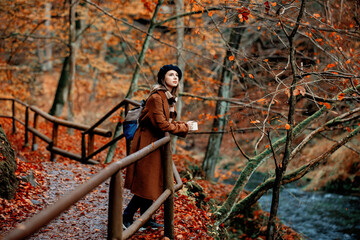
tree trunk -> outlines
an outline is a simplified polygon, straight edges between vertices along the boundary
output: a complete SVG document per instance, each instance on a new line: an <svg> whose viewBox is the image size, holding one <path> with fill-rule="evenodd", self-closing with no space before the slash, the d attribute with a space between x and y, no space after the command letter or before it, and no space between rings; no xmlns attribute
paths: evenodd
<svg viewBox="0 0 360 240"><path fill-rule="evenodd" d="M241 37L244 30L245 29L236 27L231 29L228 45L224 62L221 75L221 84L218 91L218 98L230 98L230 87L232 80L232 74L230 70L235 62L229 60L229 56L234 56L234 50L236 51L239 47L241 41ZM210 180L213 179L216 165L218 161L220 153L220 149L223 136L222 132L221 134L214 134L210 135L208 142L207 148L202 166L203 171L205 172L206 178ZM212 127L212 131L223 131L226 123L226 114L228 110L229 103L224 101L218 101L216 105L215 116Z"/></svg>
<svg viewBox="0 0 360 240"><path fill-rule="evenodd" d="M68 102L69 99L71 99L73 82L73 78L75 78L75 74L76 52L79 48L80 43L82 38L80 37L83 35L78 33L82 32L82 20L73 18L75 22L71 25L71 16L69 16L70 23L69 38L69 47L70 55L64 58L61 74L58 83L53 103L49 113L51 115L57 116L61 116L64 107L67 102L68 104L68 114L70 114L67 119L71 120L73 118L72 101ZM74 14L76 14L76 6L73 6L74 10ZM71 31L75 31L75 33L70 34ZM69 13L71 14L72 9Z"/></svg>
<svg viewBox="0 0 360 240"><path fill-rule="evenodd" d="M293 80L290 89L289 109L288 118L288 124L290 127L287 131L287 135L286 139L285 150L281 166L276 166L276 176L274 185L273 190L272 200L269 219L267 227L267 235L266 239L271 240L275 239L275 233L277 233L276 225L276 221L277 212L279 204L281 182L284 174L286 171L292 150L292 146L294 135L293 129L294 125L294 118L296 103L296 96L294 95L294 91L296 87L298 78L297 73L296 61L295 52L294 41L294 37L298 29L303 13L305 5L305 0L302 0L301 6L295 27L289 36L288 35L290 54L290 62L293 76Z"/></svg>
<svg viewBox="0 0 360 240"><path fill-rule="evenodd" d="M79 2L76 0L71 0L70 2L69 17L70 26L69 31L69 44L70 48L69 69L69 88L67 96L68 108L67 107L68 113L68 119L69 121L73 121L74 115L73 107L72 90L74 85L76 72L76 55L78 48L78 46L76 38L76 9Z"/></svg>
<svg viewBox="0 0 360 240"><path fill-rule="evenodd" d="M53 103L51 108L49 112L50 115L56 116L60 116L62 113L66 100L66 96L68 95L67 91L68 91L69 68L69 56L68 56L64 58L63 65L59 81L57 87Z"/></svg>
<svg viewBox="0 0 360 240"><path fill-rule="evenodd" d="M146 37L143 43L142 49L139 55L137 60L137 64L134 71L129 89L125 97L126 98L132 98L133 94L136 90L137 85L139 76L140 70L143 64L146 52L150 43L151 36L156 26L156 21L157 15L164 0L159 0L154 11ZM109 149L107 156L105 160L105 164L111 162L115 152L116 144L115 142ZM121 132L122 125L119 121L116 126L113 137L113 139L119 136L120 136Z"/></svg>
<svg viewBox="0 0 360 240"><path fill-rule="evenodd" d="M6 199L14 199L16 190L18 187L18 181L15 175L15 170L16 172L17 167L14 150L12 148L10 143L9 143L5 133L0 124L0 197Z"/></svg>
<svg viewBox="0 0 360 240"><path fill-rule="evenodd" d="M45 61L43 65L42 64L42 68L44 71L48 71L52 69L53 68L52 51L52 44L50 40L46 39L45 42ZM46 35L47 37L51 37L51 12L52 4L50 3L46 3L45 6L45 16L46 20L45 23L46 31Z"/></svg>
<svg viewBox="0 0 360 240"><path fill-rule="evenodd" d="M185 61L181 53L182 53L183 44L184 38L184 17L176 18L177 43L177 51L176 55L177 59L177 65L184 73L185 67ZM183 14L184 4L183 0L179 0L175 2L176 6L176 15L178 15ZM177 119L181 119L182 109L182 103L180 95L176 104L177 118ZM172 138L172 152L175 153L176 151L176 146L177 136L173 135ZM179 83L179 92L182 92L184 87L185 74L183 74L183 78Z"/></svg>

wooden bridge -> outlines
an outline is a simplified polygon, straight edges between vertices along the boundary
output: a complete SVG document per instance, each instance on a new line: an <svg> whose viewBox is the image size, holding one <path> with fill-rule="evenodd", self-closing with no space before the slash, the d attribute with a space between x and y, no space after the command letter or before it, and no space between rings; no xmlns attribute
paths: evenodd
<svg viewBox="0 0 360 240"><path fill-rule="evenodd" d="M110 178L108 221L108 239L126 239L135 234L142 225L146 223L157 210L164 204L164 236L174 240L174 192L178 190L182 187L182 182L180 177L172 160L172 155L170 145L170 136L167 132L164 137L156 141L135 153L128 155L124 158L109 165L84 183L75 188L68 194L33 217L18 225L5 235L0 238L7 239L22 239L34 233L62 213L67 209L109 178ZM12 118L12 132L16 133L16 121L25 126L25 130L24 137L25 145L29 145L29 132L32 132L32 150L37 150L37 138L47 143L47 148L51 153L50 160L54 160L57 154L85 163L96 164L91 158L103 151L124 137L124 134L119 135L97 149L94 149L94 137L97 135L110 138L112 137L112 132L98 127L109 118L119 109L124 108L126 114L131 106L140 106L138 102L127 99L122 101L102 117L101 119L91 126L75 123L54 117L44 112L35 106L31 106L15 98L0 98L0 102L11 102L11 115L0 115L1 118ZM123 186L122 181L121 170L141 159L162 146L165 146L164 157L165 161L164 172L164 191L160 196L144 214L139 218L143 221L137 220L123 232L122 220ZM81 154L67 151L58 146L58 127L61 126L72 129L77 129L81 131ZM50 138L43 133L38 128L38 118L40 117L52 123L52 137ZM33 126L29 125L29 119L31 115L33 118ZM127 153L129 153L130 142L127 140ZM174 177L176 183L174 186ZM22 108L21 112L18 111Z"/></svg>

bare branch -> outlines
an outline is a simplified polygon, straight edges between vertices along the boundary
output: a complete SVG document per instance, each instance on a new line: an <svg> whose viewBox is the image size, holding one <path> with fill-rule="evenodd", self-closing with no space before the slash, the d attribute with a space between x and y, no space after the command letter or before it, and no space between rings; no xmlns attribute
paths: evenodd
<svg viewBox="0 0 360 240"><path fill-rule="evenodd" d="M272 152L274 160L274 162L276 169L279 169L279 167L277 163L276 155L274 150L270 136L270 132L268 129L267 134L268 135L266 135L268 139Z"/></svg>
<svg viewBox="0 0 360 240"><path fill-rule="evenodd" d="M232 136L235 143L238 148L243 156L249 161L250 161L250 158L247 156L238 143L234 134L234 132L232 126L230 127Z"/></svg>

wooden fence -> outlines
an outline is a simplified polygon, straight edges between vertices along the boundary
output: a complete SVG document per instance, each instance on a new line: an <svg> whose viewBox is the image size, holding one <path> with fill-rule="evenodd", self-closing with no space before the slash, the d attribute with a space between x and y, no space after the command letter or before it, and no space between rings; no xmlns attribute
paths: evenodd
<svg viewBox="0 0 360 240"><path fill-rule="evenodd" d="M172 155L170 145L170 136L167 132L164 137L136 152L120 160L109 165L83 184L81 184L71 192L33 217L20 224L15 228L2 237L5 239L22 239L37 231L43 226L47 224L106 180L111 177L110 184L108 218L108 239L126 239L133 235L142 225L146 223L160 206L164 203L164 235L170 239L174 239L174 191L179 190L182 186L182 182L180 177L172 160ZM125 136L123 134L113 139L98 149L94 151L94 135L99 135L107 137L112 137L111 132L96 128L103 122L112 115L115 111L124 106L126 114L129 109L129 105L138 106L137 102L127 99L124 100L112 109L97 122L92 126L88 126L74 123L56 118L47 114L34 106L30 106L16 99L8 98L0 98L0 101L12 101L12 115L8 116L0 115L0 117L13 118L13 132L16 133L16 125L16 120L25 126L25 144L28 144L28 131L33 132L33 150L37 137L48 143L47 149L51 152L52 160L55 154L59 154L86 163L90 162L92 156L94 156L113 144ZM122 224L123 188L121 170L141 159L162 146L165 146L163 152L164 156L164 191L160 196L144 214L140 217L143 221L137 220L128 228L123 232ZM62 126L82 130L82 146L81 155L65 151L57 146L57 136L58 126ZM52 135L51 139L36 129L38 115L53 123ZM24 122L16 117L15 104L18 103L26 107ZM33 127L29 127L29 110L34 111L34 116ZM86 136L88 136L88 147L86 150ZM174 187L174 177L176 182Z"/></svg>

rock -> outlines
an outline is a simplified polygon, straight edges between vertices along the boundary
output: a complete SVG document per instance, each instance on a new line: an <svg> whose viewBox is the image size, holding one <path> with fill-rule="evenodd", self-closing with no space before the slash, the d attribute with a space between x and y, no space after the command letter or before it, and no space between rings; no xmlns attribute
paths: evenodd
<svg viewBox="0 0 360 240"><path fill-rule="evenodd" d="M18 187L18 181L15 175L15 171L17 167L14 150L12 148L10 143L9 143L5 133L0 124L0 197L6 199L14 199L16 190Z"/></svg>

